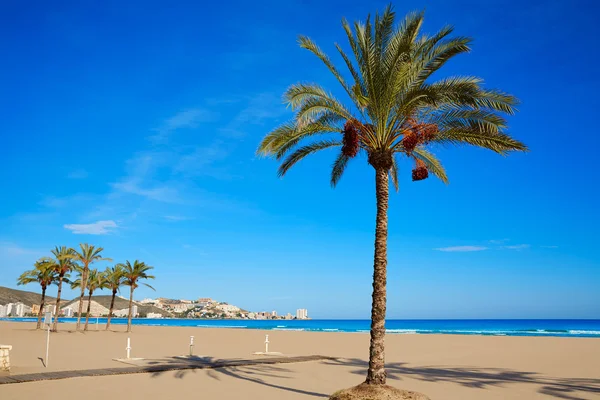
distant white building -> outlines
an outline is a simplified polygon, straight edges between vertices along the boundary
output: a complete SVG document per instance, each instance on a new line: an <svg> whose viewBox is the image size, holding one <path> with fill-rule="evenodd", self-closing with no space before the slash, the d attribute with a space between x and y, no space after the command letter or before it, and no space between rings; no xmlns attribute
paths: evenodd
<svg viewBox="0 0 600 400"><path fill-rule="evenodd" d="M14 303L10 303L6 305L6 312L7 316L13 316L13 315L15 311L14 309L15 305Z"/></svg>
<svg viewBox="0 0 600 400"><path fill-rule="evenodd" d="M73 309L71 308L66 308L62 310L64 311L63 312L65 317L69 318L73 317L74 313Z"/></svg>
<svg viewBox="0 0 600 400"><path fill-rule="evenodd" d="M138 312L138 307L137 305L133 305L132 308L132 317L137 317L139 313Z"/></svg>
<svg viewBox="0 0 600 400"><path fill-rule="evenodd" d="M225 312L239 312L240 310L240 308L236 306L228 304L220 304L216 306L217 309L222 311Z"/></svg>
<svg viewBox="0 0 600 400"><path fill-rule="evenodd" d="M23 317L25 315L26 311L26 306L22 303L17 303L15 309L15 316L19 317Z"/></svg>
<svg viewBox="0 0 600 400"><path fill-rule="evenodd" d="M159 318L163 318L162 314L158 313L148 313L147 316L147 318L153 318L157 319Z"/></svg>
<svg viewBox="0 0 600 400"><path fill-rule="evenodd" d="M147 299L144 299L140 301L139 302L139 303L144 304L153 304L157 302L158 301L150 298L145 298Z"/></svg>
<svg viewBox="0 0 600 400"><path fill-rule="evenodd" d="M297 309L296 314L296 318L299 319L307 319L308 317L308 313L307 309Z"/></svg>
<svg viewBox="0 0 600 400"><path fill-rule="evenodd" d="M271 316L274 318L278 317L277 316L277 311L272 311Z"/></svg>
<svg viewBox="0 0 600 400"><path fill-rule="evenodd" d="M7 317L8 313L7 312L7 306L0 306L0 318L4 318Z"/></svg>

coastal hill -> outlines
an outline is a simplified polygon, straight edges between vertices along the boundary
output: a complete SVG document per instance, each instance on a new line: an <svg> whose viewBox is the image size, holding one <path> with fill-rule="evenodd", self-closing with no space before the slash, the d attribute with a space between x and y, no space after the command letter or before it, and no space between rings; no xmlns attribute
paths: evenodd
<svg viewBox="0 0 600 400"><path fill-rule="evenodd" d="M19 290L0 286L0 305L5 305L11 303L22 303L30 307L33 304L39 304L41 300L41 293ZM57 298L50 296L46 296L45 301L48 303L55 302Z"/></svg>
<svg viewBox="0 0 600 400"><path fill-rule="evenodd" d="M109 311L112 296L108 295L101 295L99 296L92 296L92 314L96 314L93 309L97 307L97 313L103 315L108 314L108 309ZM138 307L138 313L141 315L146 315L150 313L159 314L164 317L169 317L173 315L169 312L161 309L152 305L145 305L135 301L132 303ZM122 313L129 309L129 300L117 296L115 297L114 310L116 315L118 311L122 310ZM75 299L65 303L61 308L67 307L72 308L75 312L78 308L79 299ZM84 312L87 306L87 295L84 299Z"/></svg>
<svg viewBox="0 0 600 400"><path fill-rule="evenodd" d="M11 303L22 303L29 307L39 304L41 300L41 294L39 293L8 288L0 286L0 305L5 305ZM135 301L132 303L138 307L138 313L142 315L146 315L150 313L159 314L164 317L169 317L173 315L169 312L161 309L152 305L145 305ZM105 295L103 296L92 296L92 308L96 308L104 311L107 315L111 300L111 295ZM129 300L116 296L114 307L115 313L120 310L123 314L125 312L121 310L127 310L129 306ZM61 299L61 309L68 307L76 311L78 308L78 299L71 300L65 299ZM47 305L55 304L56 298L47 295L45 300ZM85 297L84 304L84 311L87 304L87 297Z"/></svg>

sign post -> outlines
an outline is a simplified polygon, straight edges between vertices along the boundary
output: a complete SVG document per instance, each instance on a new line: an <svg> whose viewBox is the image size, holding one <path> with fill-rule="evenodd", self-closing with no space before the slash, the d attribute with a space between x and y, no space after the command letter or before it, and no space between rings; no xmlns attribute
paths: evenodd
<svg viewBox="0 0 600 400"><path fill-rule="evenodd" d="M45 368L47 368L49 364L49 353L50 333L50 326L52 322L52 312L46 312L45 314L44 323L47 327L47 331L46 350L45 358L44 360Z"/></svg>
<svg viewBox="0 0 600 400"><path fill-rule="evenodd" d="M125 358L130 359L131 343L129 336L127 339L127 344L126 351L127 357Z"/></svg>
<svg viewBox="0 0 600 400"><path fill-rule="evenodd" d="M190 344L189 355L192 356L193 356L194 342L194 336L190 336Z"/></svg>

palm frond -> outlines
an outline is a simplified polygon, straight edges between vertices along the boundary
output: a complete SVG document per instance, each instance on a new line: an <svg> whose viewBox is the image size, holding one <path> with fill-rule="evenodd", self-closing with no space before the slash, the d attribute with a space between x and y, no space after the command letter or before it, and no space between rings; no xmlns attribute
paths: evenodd
<svg viewBox="0 0 600 400"><path fill-rule="evenodd" d="M294 165L301 160L307 156L318 151L325 149L340 146L343 144L338 140L323 140L299 148L288 156L281 164L278 170L278 174L280 177L284 176L287 171Z"/></svg>
<svg viewBox="0 0 600 400"><path fill-rule="evenodd" d="M445 170L441 163L433 154L422 148L417 147L413 150L412 154L414 158L420 160L425 163L425 165L429 171L444 183L447 184L449 183Z"/></svg>
<svg viewBox="0 0 600 400"><path fill-rule="evenodd" d="M335 187L341 178L350 159L349 157L340 152L340 153L334 162L332 168L331 174L331 178L330 182L332 187Z"/></svg>

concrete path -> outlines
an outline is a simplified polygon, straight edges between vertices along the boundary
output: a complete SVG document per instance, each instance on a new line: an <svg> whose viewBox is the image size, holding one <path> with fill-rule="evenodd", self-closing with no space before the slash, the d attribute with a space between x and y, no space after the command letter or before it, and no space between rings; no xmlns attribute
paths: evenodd
<svg viewBox="0 0 600 400"><path fill-rule="evenodd" d="M151 373L155 373L178 370L207 369L247 366L292 363L326 360L331 360L331 357L314 355L310 356L278 357L261 358L220 360L208 358L194 357L176 357L153 360L151 359L144 359L139 365L128 367L62 371L14 375L0 375L0 385L5 384L23 383L47 380L54 380L81 377L102 376L128 374Z"/></svg>

